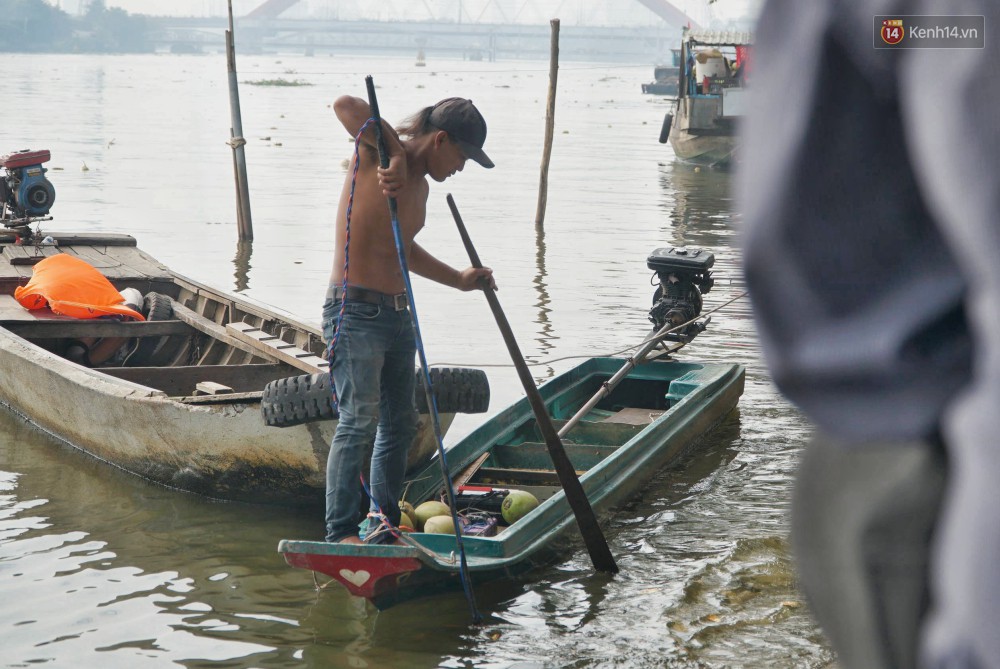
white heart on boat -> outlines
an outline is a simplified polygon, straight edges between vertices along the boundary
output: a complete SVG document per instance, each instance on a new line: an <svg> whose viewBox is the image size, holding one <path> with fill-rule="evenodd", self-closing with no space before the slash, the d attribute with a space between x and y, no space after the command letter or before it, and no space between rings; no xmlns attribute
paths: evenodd
<svg viewBox="0 0 1000 669"><path fill-rule="evenodd" d="M361 587L371 578L371 574L365 570L354 571L346 569L340 569L339 574L343 579L357 587Z"/></svg>

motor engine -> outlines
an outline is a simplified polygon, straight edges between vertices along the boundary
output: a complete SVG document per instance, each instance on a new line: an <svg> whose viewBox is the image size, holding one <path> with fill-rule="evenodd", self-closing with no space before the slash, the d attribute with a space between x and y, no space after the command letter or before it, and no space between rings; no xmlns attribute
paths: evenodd
<svg viewBox="0 0 1000 669"><path fill-rule="evenodd" d="M48 170L41 165L50 160L50 150L32 151L24 150L0 156L0 166L3 170L0 174L0 222L7 227L20 227L47 215L55 201L55 189L49 180L44 176Z"/></svg>
<svg viewBox="0 0 1000 669"><path fill-rule="evenodd" d="M654 250L647 259L647 266L656 272L654 285L658 284L653 296L649 317L657 332L666 325L675 327L696 319L700 314L703 306L702 295L709 292L714 284L710 269L714 264L714 254L703 250L680 247L665 247ZM673 341L688 342L704 329L704 324L695 322L668 334L665 338Z"/></svg>

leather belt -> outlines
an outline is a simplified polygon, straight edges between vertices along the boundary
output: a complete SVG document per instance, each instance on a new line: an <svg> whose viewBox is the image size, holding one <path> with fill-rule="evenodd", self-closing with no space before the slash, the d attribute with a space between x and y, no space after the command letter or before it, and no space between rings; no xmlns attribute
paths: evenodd
<svg viewBox="0 0 1000 669"><path fill-rule="evenodd" d="M392 295L356 286L348 286L346 290L346 301L355 301L389 307L396 311L402 311L407 309L408 305L407 297L405 292ZM343 287L331 285L327 292L327 299L340 299L344 294Z"/></svg>

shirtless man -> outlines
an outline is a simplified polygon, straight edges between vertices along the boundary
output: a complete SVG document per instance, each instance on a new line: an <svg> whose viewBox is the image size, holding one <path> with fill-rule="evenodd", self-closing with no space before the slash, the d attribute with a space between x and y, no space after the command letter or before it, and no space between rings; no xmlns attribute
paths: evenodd
<svg viewBox="0 0 1000 669"><path fill-rule="evenodd" d="M395 527L400 521L399 503L408 451L417 431L417 415L413 404L415 340L386 197L397 198L398 220L410 271L465 292L478 288L484 276L495 290L491 269L470 267L460 271L435 258L413 240L424 224L429 187L427 176L440 183L462 169L469 158L490 169L494 164L482 150L487 130L483 117L469 99L448 98L415 114L397 132L383 122L383 134L390 166L380 168L374 129L370 123L361 138L350 226L350 246L347 250L347 212L355 159L350 164L338 207L334 264L323 312L323 334L328 343L338 333L331 366L339 404L340 418L327 463L326 541L359 543L360 473L367 450L374 442L368 483L373 499L371 509L379 508ZM367 101L345 95L334 102L334 113L354 138L371 115ZM391 541L391 534L377 533L370 541Z"/></svg>

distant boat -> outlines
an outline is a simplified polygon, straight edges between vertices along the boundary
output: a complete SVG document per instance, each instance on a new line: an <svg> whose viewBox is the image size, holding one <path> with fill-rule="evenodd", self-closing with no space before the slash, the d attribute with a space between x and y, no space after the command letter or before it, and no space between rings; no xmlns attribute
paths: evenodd
<svg viewBox="0 0 1000 669"><path fill-rule="evenodd" d="M736 127L744 113L749 56L754 35L748 32L702 32L683 29L678 97L674 109L665 116L659 140L662 144L669 141L677 158L686 162L709 165L725 165L735 160L739 148Z"/></svg>
<svg viewBox="0 0 1000 669"><path fill-rule="evenodd" d="M642 84L641 89L644 94L667 95L676 96L679 90L680 62L680 49L674 49L672 52L672 64L668 65L658 65L654 67L654 81L650 83L646 83Z"/></svg>

